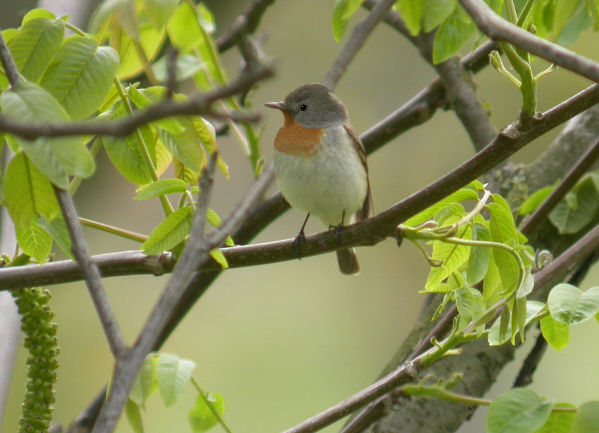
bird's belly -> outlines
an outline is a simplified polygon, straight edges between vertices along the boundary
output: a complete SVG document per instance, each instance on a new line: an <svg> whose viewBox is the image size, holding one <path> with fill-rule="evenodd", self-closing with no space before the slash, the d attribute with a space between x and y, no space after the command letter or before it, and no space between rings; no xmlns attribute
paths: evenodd
<svg viewBox="0 0 599 433"><path fill-rule="evenodd" d="M365 168L354 150L346 146L332 149L326 145L317 153L309 157L305 157L286 154L275 150L274 158L277 183L287 201L296 209L305 211L319 218L327 225L336 225L341 223L345 213L344 223L349 223L357 210L361 208L367 193L367 176Z"/></svg>

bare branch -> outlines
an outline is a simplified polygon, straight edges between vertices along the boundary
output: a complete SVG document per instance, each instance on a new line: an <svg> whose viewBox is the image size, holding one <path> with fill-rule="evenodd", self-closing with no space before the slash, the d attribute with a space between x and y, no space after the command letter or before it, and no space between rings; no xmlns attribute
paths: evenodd
<svg viewBox="0 0 599 433"><path fill-rule="evenodd" d="M580 179L599 157L599 140L596 140L562 179L559 184L535 211L520 225L519 229L526 235L530 235L549 214L575 184Z"/></svg>
<svg viewBox="0 0 599 433"><path fill-rule="evenodd" d="M0 62L12 87L16 86L20 82L21 78L7 45L1 33L1 28L0 31Z"/></svg>
<svg viewBox="0 0 599 433"><path fill-rule="evenodd" d="M223 87L217 89L210 92L192 94L186 101L178 102L166 99L142 111L138 111L125 118L106 122L95 121L64 123L42 123L34 124L27 122L22 122L4 114L0 114L0 131L8 132L26 139L34 139L40 137L48 137L86 135L127 136L144 124L175 115L204 115L222 118L230 118L241 121L256 121L258 117L254 115L236 114L225 114L212 110L213 102L232 96L249 89L258 82L272 76L274 72L271 67L260 66L248 69L236 80Z"/></svg>
<svg viewBox="0 0 599 433"><path fill-rule="evenodd" d="M72 251L79 265L86 282L91 297L93 301L114 357L117 359L124 354L126 347L115 317L106 295L98 268L92 259L86 244L81 226L78 220L76 212L72 198L68 192L54 186L54 190L64 218L72 243Z"/></svg>
<svg viewBox="0 0 599 433"><path fill-rule="evenodd" d="M367 37L369 36L376 26L395 2L395 0L382 0L375 5L370 13L355 26L348 40L330 68L322 82L322 84L330 89L334 89L349 64L365 42Z"/></svg>
<svg viewBox="0 0 599 433"><path fill-rule="evenodd" d="M189 283L193 280L194 272L208 260L210 250L222 245L228 235L238 228L249 211L255 206L270 183L274 175L274 171L272 165L265 169L260 177L252 186L244 198L225 220L220 227L205 237L200 231L203 225L203 218L199 212L196 215L190 237L170 279L161 297L158 301L131 352L123 362L118 362L114 375L110 392L94 426L94 432L101 432L112 431L125 403L134 380L145 358L155 345L163 328L167 322L171 311L175 308L180 297L186 293ZM203 191L207 196L210 191Z"/></svg>
<svg viewBox="0 0 599 433"><path fill-rule="evenodd" d="M599 64L591 60L555 44L538 37L508 22L497 15L481 0L459 0L464 9L468 12L481 31L493 40L507 42L521 49L591 80L599 83Z"/></svg>
<svg viewBox="0 0 599 433"><path fill-rule="evenodd" d="M233 25L228 29L224 35L217 40L217 45L218 49L221 53L226 51L238 43L248 35L253 34L256 30L266 9L273 4L275 0L253 0L239 17L235 21Z"/></svg>

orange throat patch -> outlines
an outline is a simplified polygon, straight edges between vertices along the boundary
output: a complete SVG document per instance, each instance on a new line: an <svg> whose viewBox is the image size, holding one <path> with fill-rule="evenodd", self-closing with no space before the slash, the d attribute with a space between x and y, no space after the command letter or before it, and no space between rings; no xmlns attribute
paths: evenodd
<svg viewBox="0 0 599 433"><path fill-rule="evenodd" d="M278 132L275 138L274 145L279 152L295 156L302 156L306 157L311 156L318 152L322 145L322 139L326 133L325 129L315 129L305 128L293 119L291 115L284 111L283 112L285 119L284 126Z"/></svg>

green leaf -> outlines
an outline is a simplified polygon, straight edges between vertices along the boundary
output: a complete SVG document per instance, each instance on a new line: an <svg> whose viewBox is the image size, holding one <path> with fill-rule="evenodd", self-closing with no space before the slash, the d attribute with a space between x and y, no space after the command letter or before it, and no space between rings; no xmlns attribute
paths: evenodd
<svg viewBox="0 0 599 433"><path fill-rule="evenodd" d="M432 259L443 261L441 266L432 268L425 285L425 292L433 292L437 291L437 286L445 280L450 275L457 270L468 261L470 248L462 245L456 245L447 243L440 241L434 241L433 246Z"/></svg>
<svg viewBox="0 0 599 433"><path fill-rule="evenodd" d="M590 27L593 23L593 18L589 12L585 4L585 0L579 0L578 7L570 19L563 28L556 41L559 45L569 45L575 42L579 37L581 33Z"/></svg>
<svg viewBox="0 0 599 433"><path fill-rule="evenodd" d="M161 354L158 358L156 368L157 381L160 393L166 407L170 406L180 399L184 391L186 386L191 380L191 374L196 365L194 361L179 358L171 354Z"/></svg>
<svg viewBox="0 0 599 433"><path fill-rule="evenodd" d="M165 87L159 86L155 86L140 90L139 90L134 87L130 86L127 91L128 96L138 109L146 109L159 102L165 97L167 90ZM162 128L174 134L179 134L185 131L184 126L173 117L164 118L151 123L151 124Z"/></svg>
<svg viewBox="0 0 599 433"><path fill-rule="evenodd" d="M37 222L53 238L57 246L69 257L74 261L74 258L71 249L72 247L70 235L63 217L60 215L48 221L45 217L40 217Z"/></svg>
<svg viewBox="0 0 599 433"><path fill-rule="evenodd" d="M140 408L135 402L130 399L128 399L126 407L126 415L130 425L134 433L144 433L143 422L141 416Z"/></svg>
<svg viewBox="0 0 599 433"><path fill-rule="evenodd" d="M211 257L220 265L222 269L228 269L229 265L227 260L223 253L218 249L214 249L210 251L210 253Z"/></svg>
<svg viewBox="0 0 599 433"><path fill-rule="evenodd" d="M155 27L159 29L165 25L177 7L178 0L143 0L144 11L146 15Z"/></svg>
<svg viewBox="0 0 599 433"><path fill-rule="evenodd" d="M554 319L550 316L547 316L541 319L540 324L541 331L545 339L550 346L559 351L568 346L569 342L569 325Z"/></svg>
<svg viewBox="0 0 599 433"><path fill-rule="evenodd" d="M556 3L553 22L553 31L554 37L559 36L567 22L568 22L576 9L579 1L573 0L568 1L559 1Z"/></svg>
<svg viewBox="0 0 599 433"><path fill-rule="evenodd" d="M403 225L412 226L416 226L432 219L444 209L451 205L451 203L457 203L472 200L477 201L479 197L477 192L479 183L473 183L453 193L447 197L439 201L428 208L407 220Z"/></svg>
<svg viewBox="0 0 599 433"><path fill-rule="evenodd" d="M363 0L336 0L333 8L332 19L332 23L333 33L336 41L339 42L344 34L349 20L362 4Z"/></svg>
<svg viewBox="0 0 599 433"><path fill-rule="evenodd" d="M493 197L494 202L488 205L487 208L491 213L490 224L491 240L509 245L513 245L516 231L512 214L506 202L501 196L494 194ZM500 276L503 288L503 293L508 294L515 290L520 271L515 258L512 254L502 249L493 248L492 256L497 266L500 270Z"/></svg>
<svg viewBox="0 0 599 433"><path fill-rule="evenodd" d="M594 287L584 292L576 287L569 284L562 283L557 285L550 291L547 303L551 317L560 322L568 324L575 324L583 322L594 316L599 310L599 287Z"/></svg>
<svg viewBox="0 0 599 433"><path fill-rule="evenodd" d="M574 419L572 426L571 433L596 433L599 428L599 401L589 401L581 405Z"/></svg>
<svg viewBox="0 0 599 433"><path fill-rule="evenodd" d="M456 6L456 0L424 0L423 13L422 11L423 30L425 33L433 30L447 19L453 12Z"/></svg>
<svg viewBox="0 0 599 433"><path fill-rule="evenodd" d="M560 234L571 234L579 231L592 221L599 207L599 195L594 182L591 176L587 176L580 181L572 191L566 195L565 199L561 201L549 215L550 222L558 229Z"/></svg>
<svg viewBox="0 0 599 433"><path fill-rule="evenodd" d="M155 354L151 354L147 356L142 365L139 373L131 389L129 399L137 405L144 407L146 399L158 389L157 376L157 370L156 368L158 356Z"/></svg>
<svg viewBox="0 0 599 433"><path fill-rule="evenodd" d="M184 54L177 57L175 70L176 72L175 76L176 82L181 82L191 78L205 66L205 62L202 61L195 56L190 54ZM168 79L168 70L167 68L169 55L165 55L152 64L152 69L156 78L160 82L166 82Z"/></svg>
<svg viewBox="0 0 599 433"><path fill-rule="evenodd" d="M37 18L45 18L53 20L56 19L55 15L51 12L47 10L40 8L36 8L27 12L25 16L24 16L22 20L21 25L24 26L27 22Z"/></svg>
<svg viewBox="0 0 599 433"><path fill-rule="evenodd" d="M110 160L124 177L131 182L138 185L143 185L152 182L152 178L144 154L144 150L135 133L125 137L109 137L105 136L101 138L103 145ZM146 146L151 159L155 158L156 141L156 137L148 125L144 125L140 129L143 140ZM109 110L99 117L103 120L110 120L124 117L127 113L122 101L118 100Z"/></svg>
<svg viewBox="0 0 599 433"><path fill-rule="evenodd" d="M84 178L91 176L95 169L94 160L85 146L85 137L73 137L71 138L42 138L32 141L16 138L15 139L36 167L57 186L64 189L69 189L68 175L78 176ZM44 89L32 83L26 82L21 82L11 90L3 92L0 96L0 106L3 112L22 121L39 122L47 121L52 122L64 122L69 119L61 105Z"/></svg>
<svg viewBox="0 0 599 433"><path fill-rule="evenodd" d="M544 425L550 415L553 406L552 402L547 401L531 390L527 389L512 389L512 390L494 399L488 411L486 422L487 433L532 433Z"/></svg>
<svg viewBox="0 0 599 433"><path fill-rule="evenodd" d="M136 190L137 194L134 198L135 200L142 201L162 195L172 193L185 193L187 186L186 182L179 179L164 179L141 186Z"/></svg>
<svg viewBox="0 0 599 433"><path fill-rule="evenodd" d="M200 25L195 12L191 6L186 2L182 2L177 8L171 17L167 24L167 30L171 43L178 48L180 52L187 52L199 45L203 37Z"/></svg>
<svg viewBox="0 0 599 433"><path fill-rule="evenodd" d="M33 19L27 20L23 25L18 33L9 41L8 46L18 69L28 81L37 82L57 52L64 36L64 25L63 21L41 17Z"/></svg>
<svg viewBox="0 0 599 433"><path fill-rule="evenodd" d="M458 6L445 21L441 24L436 33L434 38L432 59L434 64L440 63L458 54L460 51L476 32L476 26L460 5Z"/></svg>
<svg viewBox="0 0 599 433"><path fill-rule="evenodd" d="M456 332L462 332L464 329L471 321L476 322L483 316L486 310L484 301L481 292L473 288L465 287L455 291L456 303L459 314L459 324L457 327Z"/></svg>
<svg viewBox="0 0 599 433"><path fill-rule="evenodd" d="M407 28L412 36L417 36L421 31L423 10L424 6L424 1L420 0L399 0L396 4L399 12L405 23Z"/></svg>
<svg viewBox="0 0 599 433"><path fill-rule="evenodd" d="M194 433L202 433L212 428L218 423L218 419L214 415L213 411L208 405L202 396L198 396L195 404L188 414L189 422ZM224 400L221 395L214 393L209 393L205 396L208 401L221 417L224 413L225 408L224 405Z"/></svg>
<svg viewBox="0 0 599 433"><path fill-rule="evenodd" d="M52 245L52 237L41 227L36 222L32 222L30 226L26 227L22 226L16 229L17 243L24 253L34 258L39 263L44 263L50 253Z"/></svg>
<svg viewBox="0 0 599 433"><path fill-rule="evenodd" d="M539 189L526 199L521 205L517 213L520 215L531 213L538 208L543 201L552 193L556 186L550 186L543 188Z"/></svg>
<svg viewBox="0 0 599 433"><path fill-rule="evenodd" d="M193 209L189 206L185 206L172 213L155 228L147 240L141 246L146 255L158 254L175 246L184 240L191 230Z"/></svg>
<svg viewBox="0 0 599 433"><path fill-rule="evenodd" d="M206 163L206 157L203 149L201 145L202 141L198 134L193 122L190 118L182 117L178 117L177 120L184 127L184 131L179 134L173 134L163 129L159 128L159 136L162 142L172 155L183 163L187 167L196 172L200 172Z"/></svg>
<svg viewBox="0 0 599 433"><path fill-rule="evenodd" d="M119 79L124 80L137 76L144 70L144 59L141 58L135 44L138 43L150 64L159 53L162 47L166 37L166 29L159 30L150 25L140 27L139 31L138 42L135 42L126 32L121 32L119 41L114 43L119 47L118 53L121 59L119 65L117 73Z"/></svg>
<svg viewBox="0 0 599 433"><path fill-rule="evenodd" d="M468 285L472 286L483 280L488 270L490 255L490 247L478 246L473 246L470 251L466 273L466 280ZM491 236L489 230L482 224L474 223L472 230L472 240L490 241Z"/></svg>
<svg viewBox="0 0 599 433"><path fill-rule="evenodd" d="M59 208L51 184L35 166L28 159L22 151L14 157L9 163L4 176L4 190L5 204L16 227L28 227L37 220L39 215L50 220L59 214Z"/></svg>
<svg viewBox="0 0 599 433"><path fill-rule="evenodd" d="M493 324L488 335L488 341L490 345L499 345L508 341L513 334L512 331L512 324L510 318L509 310L506 305L502 311L501 320L496 320ZM524 323L528 324L540 314L541 314L545 306L544 303L537 301L526 301L526 311Z"/></svg>
<svg viewBox="0 0 599 433"><path fill-rule="evenodd" d="M108 94L114 79L119 62L119 56L114 49L104 46L100 47L94 39L78 35L73 35L65 40L52 63L48 68L40 81L40 85L50 92L63 107L72 119L77 120L86 118L96 111Z"/></svg>
<svg viewBox="0 0 599 433"><path fill-rule="evenodd" d="M553 411L545 424L536 433L570 433L573 422L577 412ZM568 403L556 403L553 408L568 409L574 409L575 407Z"/></svg>

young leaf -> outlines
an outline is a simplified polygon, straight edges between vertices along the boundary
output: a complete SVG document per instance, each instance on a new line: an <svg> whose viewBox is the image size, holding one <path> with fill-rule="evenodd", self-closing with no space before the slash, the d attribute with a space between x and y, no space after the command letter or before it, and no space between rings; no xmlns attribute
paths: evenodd
<svg viewBox="0 0 599 433"><path fill-rule="evenodd" d="M192 217L193 209L189 206L185 206L172 213L155 228L147 240L141 246L146 255L158 254L171 248L182 242L189 233L192 223Z"/></svg>
<svg viewBox="0 0 599 433"><path fill-rule="evenodd" d="M156 368L157 381L160 393L166 407L170 406L180 399L184 391L186 386L191 381L191 374L196 365L194 361L179 358L171 354L161 354L158 358Z"/></svg>
<svg viewBox="0 0 599 433"><path fill-rule="evenodd" d="M599 401L589 401L581 405L574 419L572 426L571 433L596 433L599 428Z"/></svg>
<svg viewBox="0 0 599 433"><path fill-rule="evenodd" d="M540 328L544 338L550 346L559 351L568 346L569 342L569 325L554 319L550 316L546 316L541 319L540 324Z"/></svg>
<svg viewBox="0 0 599 433"><path fill-rule="evenodd" d="M490 247L478 246L472 246L470 252L466 274L466 280L469 286L473 286L482 280L487 273L490 255ZM472 240L490 241L491 236L489 230L482 224L474 223L472 230Z"/></svg>
<svg viewBox="0 0 599 433"><path fill-rule="evenodd" d="M594 316L599 310L599 287L594 287L584 292L576 287L569 284L562 283L557 285L550 291L547 303L551 317L560 322L567 324L575 324L583 322Z"/></svg>
<svg viewBox="0 0 599 433"><path fill-rule="evenodd" d="M51 184L35 167L21 151L9 163L5 173L4 182L4 188L5 204L16 227L29 227L40 216L50 220L59 214L59 208Z"/></svg>
<svg viewBox="0 0 599 433"><path fill-rule="evenodd" d="M482 295L478 290L467 287L458 289L455 293L456 303L459 314L459 324L455 332L461 332L471 321L475 322L483 316L486 309Z"/></svg>
<svg viewBox="0 0 599 433"><path fill-rule="evenodd" d="M150 25L145 25L139 28L139 34L136 41L125 32L120 32L120 40L114 43L119 47L118 53L121 59L117 73L119 79L124 80L134 77L141 73L144 69L145 59L140 58L139 52L141 47L148 62L150 62L158 55L166 37L166 29L159 30ZM134 2L126 2L134 4Z"/></svg>
<svg viewBox="0 0 599 433"><path fill-rule="evenodd" d="M157 29L163 27L170 18L177 6L178 0L144 0L143 3L145 14Z"/></svg>
<svg viewBox="0 0 599 433"><path fill-rule="evenodd" d="M15 139L38 169L60 188L68 189L69 185L68 174L85 178L93 174L95 167L93 159L85 146L85 137L74 137L72 138L42 138L32 141L16 138ZM69 119L61 105L44 89L32 83L26 82L20 82L15 88L4 92L0 95L0 106L3 112L22 121L39 122L47 121L52 122L65 122Z"/></svg>
<svg viewBox="0 0 599 433"><path fill-rule="evenodd" d="M186 2L181 2L171 17L167 24L167 30L171 43L178 48L180 52L188 52L198 45L202 39L202 34L199 21L192 7Z"/></svg>
<svg viewBox="0 0 599 433"><path fill-rule="evenodd" d="M521 205L518 211L518 215L524 215L532 212L537 209L540 204L544 201L555 188L555 186L551 186L543 188L536 191L525 200Z"/></svg>
<svg viewBox="0 0 599 433"><path fill-rule="evenodd" d="M40 264L45 262L51 250L52 244L52 237L41 227L36 222L32 222L30 226L28 227L21 226L16 229L17 243L24 253L34 258Z"/></svg>
<svg viewBox="0 0 599 433"><path fill-rule="evenodd" d="M222 269L228 269L229 265L227 260L223 253L218 249L214 249L210 251L210 253L211 257L220 265Z"/></svg>
<svg viewBox="0 0 599 433"><path fill-rule="evenodd" d="M516 388L494 399L488 411L486 422L487 433L532 433L544 425L550 415L552 409L553 403L542 398L532 390Z"/></svg>
<svg viewBox="0 0 599 433"><path fill-rule="evenodd" d="M333 7L332 18L332 28L334 37L337 42L339 42L345 33L347 25L348 20L343 18L346 5L346 0L335 0L335 3Z"/></svg>
<svg viewBox="0 0 599 433"><path fill-rule="evenodd" d="M137 194L134 198L135 200L142 201L162 195L172 193L185 193L187 186L186 182L179 179L164 179L141 186L136 190Z"/></svg>
<svg viewBox="0 0 599 433"><path fill-rule="evenodd" d="M193 122L190 118L180 117L177 120L183 125L184 129L182 133L178 134L173 134L163 129L159 129L159 135L162 142L172 155L183 163L187 167L196 172L200 172L206 163L206 157L203 148L202 149L200 138L197 133Z"/></svg>
<svg viewBox="0 0 599 433"><path fill-rule="evenodd" d="M14 59L18 69L26 79L33 82L37 82L57 52L64 36L64 23L60 20L39 17L25 21L17 34L9 41L8 46Z"/></svg>
<svg viewBox="0 0 599 433"><path fill-rule="evenodd" d="M565 199L561 201L549 215L550 222L558 229L560 234L571 234L579 231L592 221L599 206L599 194L591 176L587 176L581 180L571 192L566 195Z"/></svg>
<svg viewBox="0 0 599 433"><path fill-rule="evenodd" d="M573 422L577 412L553 411L552 412L546 423L537 431L534 433L570 433ZM568 409L574 409L575 407L568 403L556 403L553 408Z"/></svg>
<svg viewBox="0 0 599 433"><path fill-rule="evenodd" d="M437 291L437 286L450 275L461 267L468 260L470 250L467 246L450 244L440 241L435 241L433 244L433 249L432 258L436 260L440 260L444 263L441 266L432 268L425 285L425 292L433 292Z"/></svg>
<svg viewBox="0 0 599 433"><path fill-rule="evenodd" d="M72 119L77 120L83 119L95 112L107 96L114 79L119 62L119 56L114 49L104 46L100 47L94 39L78 35L73 35L65 40L52 63L41 78L40 85L50 92L63 107Z"/></svg>
<svg viewBox="0 0 599 433"><path fill-rule="evenodd" d="M128 399L126 407L126 416L132 429L136 433L144 433L143 422L141 416L140 408L135 402L130 399Z"/></svg>
<svg viewBox="0 0 599 433"><path fill-rule="evenodd" d="M464 11L461 6L457 6L451 14L439 27L435 35L433 45L433 63L438 64L458 54L459 52L471 38L476 31L476 26L470 18Z"/></svg>
<svg viewBox="0 0 599 433"><path fill-rule="evenodd" d="M213 412L201 395L197 397L194 407L190 410L188 415L190 424L193 432L196 433L202 433L212 428L218 423L218 419L215 417ZM208 393L205 397L220 416L223 416L225 410L223 397L215 393Z"/></svg>
<svg viewBox="0 0 599 433"><path fill-rule="evenodd" d="M503 198L496 194L493 195L494 203L488 204L487 208L491 214L490 225L491 239L496 242L509 244L513 243L513 239L516 231L512 214L507 204ZM520 271L516 260L512 254L502 249L494 248L492 252L492 256L497 266L500 270L500 276L504 293L508 294L515 290Z"/></svg>
<svg viewBox="0 0 599 433"><path fill-rule="evenodd" d="M399 0L396 4L399 12L412 36L417 36L421 31L422 20L424 1L420 0Z"/></svg>
<svg viewBox="0 0 599 433"><path fill-rule="evenodd" d="M144 407L145 402L149 396L155 392L158 388L156 368L158 355L151 354L146 357L139 372L131 389L129 399L137 405Z"/></svg>
<svg viewBox="0 0 599 433"><path fill-rule="evenodd" d="M493 324L489 332L488 341L490 345L499 345L508 341L513 334L512 329L512 321L507 307L504 307L502 311L501 320L496 320ZM541 302L535 301L526 301L525 325L529 323L534 319L542 312L545 305Z"/></svg>
<svg viewBox="0 0 599 433"><path fill-rule="evenodd" d="M430 32L446 20L451 15L455 8L457 3L456 0L424 0L423 13L422 17L423 25L423 32Z"/></svg>
<svg viewBox="0 0 599 433"><path fill-rule="evenodd" d="M71 249L71 239L63 217L60 215L48 221L45 217L40 217L37 222L53 239L58 247L70 258L74 259Z"/></svg>

